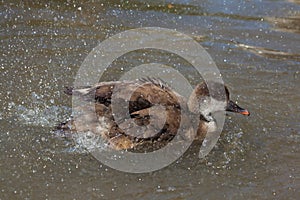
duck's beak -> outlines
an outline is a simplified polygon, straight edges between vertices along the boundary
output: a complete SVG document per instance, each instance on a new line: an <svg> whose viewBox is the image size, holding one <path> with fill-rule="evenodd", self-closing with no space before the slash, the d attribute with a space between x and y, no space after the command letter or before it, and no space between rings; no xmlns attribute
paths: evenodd
<svg viewBox="0 0 300 200"><path fill-rule="evenodd" d="M240 113L240 114L249 116L250 114L251 113L247 110L242 108L232 101L230 100L228 103L226 110L227 111L231 112Z"/></svg>

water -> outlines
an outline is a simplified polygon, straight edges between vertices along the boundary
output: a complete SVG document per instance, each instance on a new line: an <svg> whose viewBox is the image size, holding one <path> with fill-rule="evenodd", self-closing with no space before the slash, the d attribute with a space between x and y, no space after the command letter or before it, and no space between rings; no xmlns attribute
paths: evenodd
<svg viewBox="0 0 300 200"><path fill-rule="evenodd" d="M85 198L96 199L239 199L297 199L300 193L300 161L299 157L300 131L299 121L300 95L299 83L300 9L300 1L195 1L179 0L177 1L125 1L121 2L117 1L61 3L57 1L37 3L24 3L4 2L0 3L1 26L1 39L0 90L1 96L0 121L1 125L0 144L1 151L0 158L0 199L26 198L31 199L54 199L58 198L79 199ZM62 93L64 86L72 85L79 66L92 48L108 37L127 29L148 26L156 26L173 29L184 33L196 39L210 54L221 71L223 79L232 92L232 99L236 99L240 105L250 110L252 116L248 117L229 114L221 137L216 147L205 159L199 160L197 156L199 149L196 144L189 149L182 158L162 170L147 174L128 174L108 168L86 152L78 150L74 141L54 135L52 131L58 123L68 119L70 115L71 100ZM106 73L104 79L109 80L118 79L122 73L120 66L132 67L149 61L169 63L183 73L193 84L197 84L197 77L186 63L173 55L155 51L148 53L142 51L129 54L117 60L114 67Z"/></svg>

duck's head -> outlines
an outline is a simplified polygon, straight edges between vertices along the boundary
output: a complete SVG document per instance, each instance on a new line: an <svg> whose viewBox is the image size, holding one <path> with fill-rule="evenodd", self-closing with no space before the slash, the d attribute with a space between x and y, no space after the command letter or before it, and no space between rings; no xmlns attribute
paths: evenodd
<svg viewBox="0 0 300 200"><path fill-rule="evenodd" d="M197 85L193 91L189 99L188 104L189 110L194 113L199 114L203 120L208 121L208 122L214 120L212 114L219 111L226 111L238 113L249 116L250 114L248 110L242 108L235 103L230 99L230 94L228 88L224 85L220 83L212 82L209 83L210 89L209 91L207 84L204 82Z"/></svg>

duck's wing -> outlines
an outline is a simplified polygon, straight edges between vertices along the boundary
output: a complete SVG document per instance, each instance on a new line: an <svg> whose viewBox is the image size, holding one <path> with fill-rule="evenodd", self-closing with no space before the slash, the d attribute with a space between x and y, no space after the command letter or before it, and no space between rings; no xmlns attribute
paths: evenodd
<svg viewBox="0 0 300 200"><path fill-rule="evenodd" d="M144 109L149 108L154 105L171 106L178 107L182 104L185 104L185 100L177 93L160 80L148 78L134 82L132 81L128 81L102 82L95 85L91 87L81 88L73 89L75 88L67 88L64 93L82 98L87 101L92 102L94 101L107 106L111 105L112 101L115 101L115 105L128 106L128 100L129 102L129 113Z"/></svg>
<svg viewBox="0 0 300 200"><path fill-rule="evenodd" d="M125 122L120 126L126 127L125 130L137 134L137 138L147 138L163 140L168 140L173 138L176 134L176 132L180 124L181 116L180 110L171 106L168 106L164 108L157 106L153 107L137 111L131 114L135 117L133 121L134 122L133 127L129 126L132 125Z"/></svg>

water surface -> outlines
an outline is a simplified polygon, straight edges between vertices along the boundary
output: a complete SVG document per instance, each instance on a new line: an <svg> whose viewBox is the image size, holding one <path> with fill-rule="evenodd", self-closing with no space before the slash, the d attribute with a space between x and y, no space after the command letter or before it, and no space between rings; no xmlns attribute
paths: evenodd
<svg viewBox="0 0 300 200"><path fill-rule="evenodd" d="M229 1L191 1L187 0L165 1L121 1L114 0L99 2L87 1L63 3L57 1L33 3L0 2L1 41L0 88L1 97L0 120L1 125L0 144L1 151L0 158L0 199L26 198L31 199L177 199L298 199L300 192L300 127L299 123L300 81L300 2L279 0ZM55 137L52 131L57 123L68 119L71 113L71 99L62 93L64 86L72 85L77 71L86 56L95 46L108 37L125 30L149 26L154 26L175 29L194 38L208 51L221 71L224 80L231 90L232 96L239 104L250 110L252 116L248 117L229 114L221 137L217 145L207 157L201 160L197 157L199 148L194 146L181 158L171 165L159 171L145 174L128 174L111 169L102 164L89 154L76 149L73 141ZM146 52L140 51L125 55L116 61L110 70L104 75L103 80L117 80L122 74L121 66L132 67L149 62L168 63L182 72L193 85L197 84L199 80L189 65L173 55L158 51Z"/></svg>

